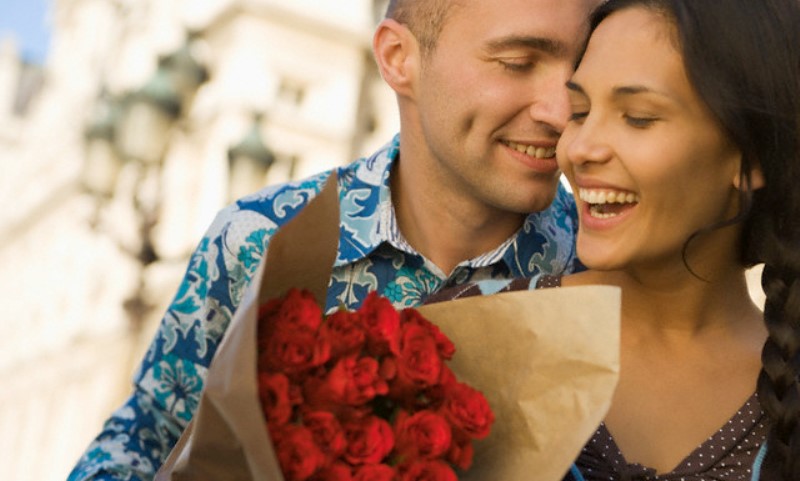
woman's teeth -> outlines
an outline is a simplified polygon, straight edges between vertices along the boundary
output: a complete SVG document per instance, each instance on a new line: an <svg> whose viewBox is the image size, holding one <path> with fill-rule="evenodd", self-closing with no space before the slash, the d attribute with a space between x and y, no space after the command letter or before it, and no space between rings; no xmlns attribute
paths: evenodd
<svg viewBox="0 0 800 481"><path fill-rule="evenodd" d="M630 192L607 190L585 189L579 189L578 195L581 200L589 204L589 212L591 216L596 218L605 219L617 216L624 210L631 205L639 202L639 196Z"/></svg>
<svg viewBox="0 0 800 481"><path fill-rule="evenodd" d="M556 148L554 147L537 147L530 145L525 145L510 141L506 141L505 144L511 148L520 152L536 158L545 159L553 158L555 156Z"/></svg>

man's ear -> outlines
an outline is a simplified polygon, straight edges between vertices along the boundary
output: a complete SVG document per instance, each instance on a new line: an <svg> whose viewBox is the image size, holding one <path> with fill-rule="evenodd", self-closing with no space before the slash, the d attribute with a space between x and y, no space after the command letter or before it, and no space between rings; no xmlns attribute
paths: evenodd
<svg viewBox="0 0 800 481"><path fill-rule="evenodd" d="M413 92L413 85L419 68L419 46L417 40L407 27L392 19L384 19L378 26L373 37L373 51L378 67L383 78L390 87L399 95L410 96Z"/></svg>
<svg viewBox="0 0 800 481"><path fill-rule="evenodd" d="M765 181L760 164L755 164L750 171L750 190L754 191L764 187ZM740 169L737 169L736 175L734 176L733 183L737 190L742 190L742 182L744 179L741 173L741 163L740 165Z"/></svg>

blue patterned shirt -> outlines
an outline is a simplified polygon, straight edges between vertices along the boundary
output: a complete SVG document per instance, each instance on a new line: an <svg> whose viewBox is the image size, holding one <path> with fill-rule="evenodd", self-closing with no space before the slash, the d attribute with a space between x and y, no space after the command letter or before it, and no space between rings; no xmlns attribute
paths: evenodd
<svg viewBox="0 0 800 481"><path fill-rule="evenodd" d="M190 259L187 272L134 378L134 390L128 401L111 416L71 473L68 480L151 480L197 409L208 366L243 295L264 255L272 235L308 203L321 189L330 171L300 181L268 187L220 211ZM449 276L418 253L404 239L396 225L389 188L389 173L399 151L399 136L376 153L337 169L340 204L340 231L339 248L328 290L327 306L330 311L341 304L356 309L369 291L376 291L389 298L397 308L419 305L430 294L444 287L475 281L570 272L574 262L575 207L572 198L561 186L549 210L529 215L520 230L495 250L459 264Z"/></svg>

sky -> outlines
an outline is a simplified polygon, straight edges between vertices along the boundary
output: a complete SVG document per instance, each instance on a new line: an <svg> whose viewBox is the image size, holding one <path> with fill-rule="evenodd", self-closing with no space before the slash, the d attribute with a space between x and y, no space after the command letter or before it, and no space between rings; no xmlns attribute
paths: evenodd
<svg viewBox="0 0 800 481"><path fill-rule="evenodd" d="M43 64L45 59L49 40L48 8L52 0L0 0L0 38L8 36L14 36L23 58L28 61Z"/></svg>

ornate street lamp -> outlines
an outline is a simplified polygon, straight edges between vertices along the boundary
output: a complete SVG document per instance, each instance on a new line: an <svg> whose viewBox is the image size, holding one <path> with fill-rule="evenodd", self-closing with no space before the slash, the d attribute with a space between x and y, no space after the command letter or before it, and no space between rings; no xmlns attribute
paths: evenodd
<svg viewBox="0 0 800 481"><path fill-rule="evenodd" d="M188 105L191 101L193 96L201 85L209 79L208 71L204 65L199 62L197 51L200 44L198 39L199 35L195 32L189 32L183 45L176 51L168 55L159 58L159 66L169 72L176 90L180 97L183 105Z"/></svg>
<svg viewBox="0 0 800 481"><path fill-rule="evenodd" d="M257 191L264 186L266 174L275 160L275 155L265 144L261 135L262 115L258 114L255 118L249 130L239 143L228 150L229 170L229 195L232 200Z"/></svg>
<svg viewBox="0 0 800 481"><path fill-rule="evenodd" d="M85 148L85 162L82 174L82 183L85 190L100 200L106 200L112 197L122 165L122 160L119 156L115 145L116 127L120 114L120 106L118 101L112 98L107 92L103 91L86 128L84 132Z"/></svg>
<svg viewBox="0 0 800 481"><path fill-rule="evenodd" d="M171 128L181 111L181 99L170 73L161 65L145 86L125 97L123 106L124 110L117 130L117 143L120 153L127 159L141 162L146 165L159 165L163 158L171 133Z"/></svg>

